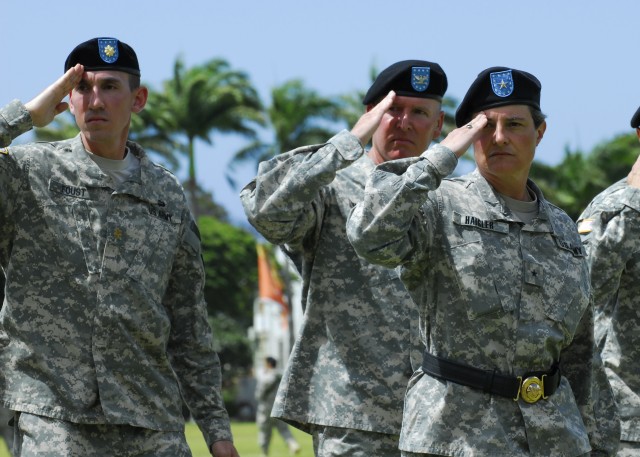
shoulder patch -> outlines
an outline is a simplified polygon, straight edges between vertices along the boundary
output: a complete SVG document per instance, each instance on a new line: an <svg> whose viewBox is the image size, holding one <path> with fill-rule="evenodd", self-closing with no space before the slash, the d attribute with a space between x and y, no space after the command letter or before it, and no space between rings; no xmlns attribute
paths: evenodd
<svg viewBox="0 0 640 457"><path fill-rule="evenodd" d="M3 155L8 155L9 153L9 148L0 148L0 154Z"/></svg>
<svg viewBox="0 0 640 457"><path fill-rule="evenodd" d="M581 220L578 225L578 230L579 234L586 234L590 233L593 229L593 224L594 220L589 218L587 218Z"/></svg>

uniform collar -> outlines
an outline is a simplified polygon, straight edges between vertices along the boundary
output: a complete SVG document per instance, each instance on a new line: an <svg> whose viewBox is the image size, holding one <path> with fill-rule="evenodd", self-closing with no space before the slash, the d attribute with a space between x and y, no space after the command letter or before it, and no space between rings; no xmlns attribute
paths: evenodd
<svg viewBox="0 0 640 457"><path fill-rule="evenodd" d="M477 168L471 174L472 178L475 183L479 193L484 201L488 213L495 219L501 219L511 221L517 221L517 219L508 208L503 198L501 198L495 190L481 174ZM528 179L526 184L535 194L539 203L539 213L534 224L544 223L545 224L549 222L549 210L548 203L544 197L541 190L532 180Z"/></svg>

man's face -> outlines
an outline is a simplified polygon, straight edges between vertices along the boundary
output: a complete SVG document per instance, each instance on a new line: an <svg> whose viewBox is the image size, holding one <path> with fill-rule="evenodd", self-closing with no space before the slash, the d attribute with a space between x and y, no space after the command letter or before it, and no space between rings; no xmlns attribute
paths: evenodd
<svg viewBox="0 0 640 457"><path fill-rule="evenodd" d="M439 136L443 125L444 114L441 110L441 102L431 99L401 96L396 96L393 104L389 110L385 113L379 126L373 135L370 156L376 164L391 160L419 155L427 149L431 142ZM367 110L373 109L373 105L368 105Z"/></svg>
<svg viewBox="0 0 640 457"><path fill-rule="evenodd" d="M475 160L481 174L490 182L497 180L509 181L526 179L534 156L536 147L542 139L546 126L545 121L536 129L529 107L525 105L509 105L483 110L488 120L487 124L474 142L474 150Z"/></svg>
<svg viewBox="0 0 640 457"><path fill-rule="evenodd" d="M131 91L128 73L117 71L88 71L83 74L82 81L72 91L70 95L70 108L85 139L89 143L107 143L127 136L130 121L131 113L141 111L146 101L147 91L143 86Z"/></svg>

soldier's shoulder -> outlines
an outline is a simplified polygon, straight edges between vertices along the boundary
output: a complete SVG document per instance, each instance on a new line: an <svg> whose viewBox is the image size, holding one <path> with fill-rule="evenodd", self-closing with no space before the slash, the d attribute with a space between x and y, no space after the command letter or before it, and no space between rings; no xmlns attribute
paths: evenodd
<svg viewBox="0 0 640 457"><path fill-rule="evenodd" d="M0 157L12 157L17 160L21 160L24 158L36 158L48 152L54 152L58 153L67 150L71 151L70 140L63 140L65 141L45 142L31 142L13 145L2 148L0 148Z"/></svg>

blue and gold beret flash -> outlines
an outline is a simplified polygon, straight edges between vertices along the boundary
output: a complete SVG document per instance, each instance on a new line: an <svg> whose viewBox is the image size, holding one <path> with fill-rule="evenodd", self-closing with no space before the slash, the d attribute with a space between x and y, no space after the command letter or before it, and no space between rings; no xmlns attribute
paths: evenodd
<svg viewBox="0 0 640 457"><path fill-rule="evenodd" d="M519 70L500 66L488 68L480 73L471 85L462 101L458 107L455 116L456 126L460 127L472 119L473 114L487 108L518 104L525 104L540 110L541 83L536 77L529 73Z"/></svg>
<svg viewBox="0 0 640 457"><path fill-rule="evenodd" d="M632 128L640 128L640 107L639 107L634 114L631 119L630 124Z"/></svg>
<svg viewBox="0 0 640 457"><path fill-rule="evenodd" d="M448 87L447 77L442 68L438 64L422 60L406 60L394 63L381 72L367 92L363 100L364 105L377 103L392 90L399 96L436 99L441 100Z"/></svg>
<svg viewBox="0 0 640 457"><path fill-rule="evenodd" d="M94 38L84 42L76 46L66 59L64 69L65 73L70 68L79 63L83 65L85 71L112 70L125 72L133 75L140 76L140 70L138 60L134 51L129 45L114 38L105 37L103 38Z"/></svg>

